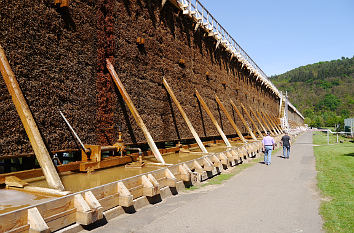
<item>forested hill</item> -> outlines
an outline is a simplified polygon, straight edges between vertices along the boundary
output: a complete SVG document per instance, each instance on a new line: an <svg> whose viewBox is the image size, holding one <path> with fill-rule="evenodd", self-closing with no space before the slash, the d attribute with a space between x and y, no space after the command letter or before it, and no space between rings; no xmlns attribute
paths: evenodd
<svg viewBox="0 0 354 233"><path fill-rule="evenodd" d="M322 62L299 67L283 74L270 77L272 82L276 85L279 90L283 91L287 90L291 103L295 105L298 109L305 117L305 122L312 126L318 127L325 126L335 126L335 124L341 123L343 119L354 116L354 65L354 55L351 59L343 57L337 60Z"/></svg>

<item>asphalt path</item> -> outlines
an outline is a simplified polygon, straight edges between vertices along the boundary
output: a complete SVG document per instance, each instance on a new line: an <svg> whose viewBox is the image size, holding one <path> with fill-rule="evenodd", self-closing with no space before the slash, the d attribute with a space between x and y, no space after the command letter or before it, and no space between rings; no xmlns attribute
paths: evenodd
<svg viewBox="0 0 354 233"><path fill-rule="evenodd" d="M319 214L320 196L316 186L315 158L313 153L312 132L307 132L297 138L291 149L290 159L281 159L281 151L272 155L272 164L269 166L259 163L243 171L220 185L210 185L193 191L183 192L176 196L168 198L157 204L146 207L133 214L126 214L110 220L107 224L91 231L91 232L156 233L188 233L203 232L222 233L227 232L234 233L238 232L245 233L298 233L302 232L309 233L322 232L322 220Z"/></svg>

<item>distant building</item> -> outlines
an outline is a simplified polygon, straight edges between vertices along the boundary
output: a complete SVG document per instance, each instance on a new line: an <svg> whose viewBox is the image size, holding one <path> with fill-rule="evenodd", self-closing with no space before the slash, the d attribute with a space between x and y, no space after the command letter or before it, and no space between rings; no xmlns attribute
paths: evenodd
<svg viewBox="0 0 354 233"><path fill-rule="evenodd" d="M344 129L346 132L350 132L351 134L351 136L353 136L354 124L354 118L346 118L348 119L344 119Z"/></svg>

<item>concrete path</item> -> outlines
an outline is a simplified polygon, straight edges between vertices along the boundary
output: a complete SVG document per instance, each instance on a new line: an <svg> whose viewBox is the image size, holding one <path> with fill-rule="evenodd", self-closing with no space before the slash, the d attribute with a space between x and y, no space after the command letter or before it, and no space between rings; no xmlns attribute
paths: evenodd
<svg viewBox="0 0 354 233"><path fill-rule="evenodd" d="M94 230L93 232L165 233L190 233L201 232L222 233L227 232L234 233L238 232L245 233L296 233L300 232L311 233L322 232L322 220L318 212L320 202L320 198L316 188L316 181L315 160L312 145L312 133L308 132L298 137L292 148L290 160L282 159L280 151L272 156L272 165L257 164L243 171L221 185L208 186L204 188L175 196L167 199L160 203L142 209L131 215L126 215L110 220L108 224Z"/></svg>

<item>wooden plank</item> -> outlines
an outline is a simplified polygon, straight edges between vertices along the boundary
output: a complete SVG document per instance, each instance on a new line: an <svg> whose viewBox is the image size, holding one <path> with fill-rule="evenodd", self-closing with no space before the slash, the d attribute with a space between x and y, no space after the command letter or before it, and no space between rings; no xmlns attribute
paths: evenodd
<svg viewBox="0 0 354 233"><path fill-rule="evenodd" d="M22 171L0 174L0 184L5 184L5 178L8 176L14 176L20 179L24 180L32 178L44 176L41 168L37 168L39 169L34 169ZM67 164L58 166L56 167L60 173L68 171L79 170L79 166L80 162L74 162Z"/></svg>
<svg viewBox="0 0 354 233"><path fill-rule="evenodd" d="M28 185L28 183L20 179L15 176L9 176L5 177L5 182L6 186L23 188L24 186Z"/></svg>
<svg viewBox="0 0 354 233"><path fill-rule="evenodd" d="M107 158L98 162L85 162L80 164L80 171L84 171L101 169L116 166L126 164L132 162L132 158L129 156L125 156L121 157L115 157Z"/></svg>
<svg viewBox="0 0 354 233"><path fill-rule="evenodd" d="M247 142L245 138L243 136L241 132L234 121L231 116L226 109L216 94L215 96L216 100L222 110L226 116L232 126L236 132L237 134L244 143L246 143Z"/></svg>
<svg viewBox="0 0 354 233"><path fill-rule="evenodd" d="M137 124L141 129L146 139L148 144L152 151L156 159L163 164L165 164L165 162L160 153L152 137L142 119L134 105L129 95L125 89L122 83L114 69L114 68L110 61L107 59L106 61L107 65L107 69L108 69L116 85L124 100L131 112Z"/></svg>
<svg viewBox="0 0 354 233"><path fill-rule="evenodd" d="M28 211L26 210L20 210L11 213L3 214L5 215L0 215L0 232L6 232L11 231L16 232L20 232L23 230L27 228L29 228L28 221Z"/></svg>
<svg viewBox="0 0 354 233"><path fill-rule="evenodd" d="M196 91L196 95L203 108L206 112L208 116L209 116L217 130L224 141L227 147L231 147L231 145L226 136L217 122L215 118L207 105L197 90Z"/></svg>
<svg viewBox="0 0 354 233"><path fill-rule="evenodd" d="M51 200L50 202L42 203L36 206L40 213L43 218L45 219L49 217L68 210L74 208L74 197L72 196L67 196L69 197L65 197L58 199Z"/></svg>

